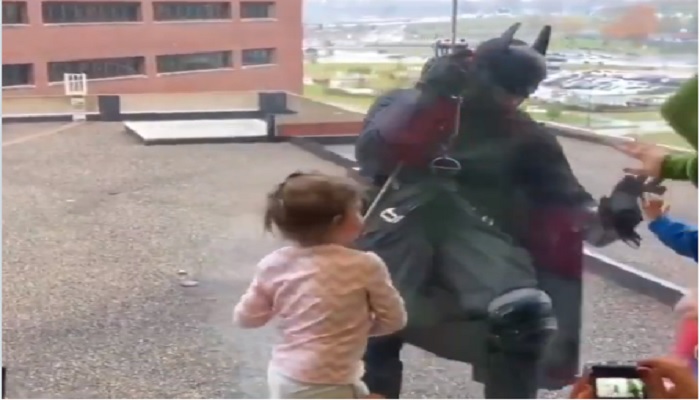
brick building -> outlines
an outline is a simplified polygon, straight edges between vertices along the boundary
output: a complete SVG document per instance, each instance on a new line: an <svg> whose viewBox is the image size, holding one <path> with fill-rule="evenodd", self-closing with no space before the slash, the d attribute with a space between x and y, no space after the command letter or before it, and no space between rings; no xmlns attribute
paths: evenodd
<svg viewBox="0 0 700 400"><path fill-rule="evenodd" d="M281 0L273 1L251 0L215 1L193 0L40 0L6 1L2 0L3 34L3 94L61 94L64 73L87 73L89 93L118 93L240 90L282 90L301 92L303 83L302 18L302 0Z"/></svg>

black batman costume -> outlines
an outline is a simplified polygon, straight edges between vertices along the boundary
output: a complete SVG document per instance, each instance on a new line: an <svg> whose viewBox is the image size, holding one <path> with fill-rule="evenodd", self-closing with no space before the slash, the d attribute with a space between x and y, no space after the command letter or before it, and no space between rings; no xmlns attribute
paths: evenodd
<svg viewBox="0 0 700 400"><path fill-rule="evenodd" d="M365 355L366 381L371 391L393 399L400 395L403 366L399 354L404 343L410 343L443 357L473 364L475 379L484 383L486 398L535 398L538 387L559 388L571 382L578 369L583 241L602 247L620 238L631 241L639 240L633 228L642 220L636 201L647 188L643 180L626 176L600 204L578 183L554 134L518 109L519 103L533 93L546 75L545 60L551 29L545 26L532 47L514 38L518 23L498 38L486 41L473 51L462 47L449 54L439 54L425 65L420 83L414 89L398 89L378 98L367 114L364 130L355 147L361 173L383 189L368 215L366 232L358 242L358 248L375 252L386 261L395 284L405 299L410 321L404 332L386 337L371 338Z"/></svg>

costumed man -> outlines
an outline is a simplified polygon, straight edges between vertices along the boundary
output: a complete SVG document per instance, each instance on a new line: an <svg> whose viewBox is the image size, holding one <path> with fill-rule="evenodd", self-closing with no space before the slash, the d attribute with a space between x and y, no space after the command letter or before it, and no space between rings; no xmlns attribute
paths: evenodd
<svg viewBox="0 0 700 400"><path fill-rule="evenodd" d="M416 88L394 90L377 99L366 116L364 129L355 146L361 173L376 185L379 192L368 212L365 232L357 243L359 248L377 253L387 263L394 283L404 297L410 320L405 330L394 335L370 339L364 359L366 371L364 379L371 391L389 398L399 398L403 367L399 354L404 343L410 343L445 358L473 364L475 380L485 383L486 398L535 398L539 387L555 389L571 383L578 370L583 240L600 247L619 239L638 243L640 237L633 231L642 218L637 201L644 191L660 189L641 179L626 177L599 203L578 183L554 134L517 108L546 77L545 56L552 28L545 27L531 47L514 38L518 23L500 37L486 41L472 51L466 48L437 56L426 64Z"/></svg>

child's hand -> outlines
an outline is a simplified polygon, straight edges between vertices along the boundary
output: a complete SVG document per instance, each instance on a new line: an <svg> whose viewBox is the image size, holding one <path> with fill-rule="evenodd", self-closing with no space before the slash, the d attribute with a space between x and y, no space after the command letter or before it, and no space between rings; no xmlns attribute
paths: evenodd
<svg viewBox="0 0 700 400"><path fill-rule="evenodd" d="M668 212L670 206L666 204L663 198L659 196L651 195L647 195L642 199L641 206L643 212L645 217L649 220L655 220L664 215Z"/></svg>

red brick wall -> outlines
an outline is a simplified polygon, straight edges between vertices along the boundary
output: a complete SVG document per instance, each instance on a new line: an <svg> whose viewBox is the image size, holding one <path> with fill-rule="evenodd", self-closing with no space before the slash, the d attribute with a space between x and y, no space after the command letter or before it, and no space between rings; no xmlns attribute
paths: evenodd
<svg viewBox="0 0 700 400"><path fill-rule="evenodd" d="M43 25L41 19L41 1L27 0L30 25L3 27L3 64L33 63L35 87L30 89L8 89L2 94L62 94L62 85L48 85L47 62L112 57L146 56L146 77L140 77L89 81L90 93L120 93L240 90L283 90L300 93L303 87L302 12L302 0L276 0L276 20L262 21L242 21L238 18L239 0L232 1L234 21L194 22L152 22L152 0L142 0L143 23ZM230 70L179 73L158 76L156 72L155 55L213 51L234 50L234 68ZM276 66L240 67L241 48L277 48Z"/></svg>
<svg viewBox="0 0 700 400"><path fill-rule="evenodd" d="M283 123L278 126L278 135L282 137L298 137L321 136L336 136L359 135L362 127L362 122L339 122L317 123Z"/></svg>

